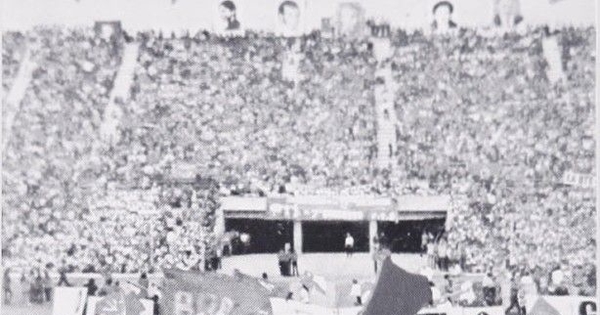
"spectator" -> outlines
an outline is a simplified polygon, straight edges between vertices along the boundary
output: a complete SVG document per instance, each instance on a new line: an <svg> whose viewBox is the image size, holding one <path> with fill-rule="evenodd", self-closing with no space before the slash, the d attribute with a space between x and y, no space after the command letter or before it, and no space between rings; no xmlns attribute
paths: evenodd
<svg viewBox="0 0 600 315"><path fill-rule="evenodd" d="M43 285L43 289L44 301L49 302L53 301L52 300L53 290L53 283L51 277L50 279L49 271L46 269L44 272Z"/></svg>
<svg viewBox="0 0 600 315"><path fill-rule="evenodd" d="M28 279L25 272L22 272L20 280L20 289L21 299L20 304L25 305L30 305L31 301L30 297L31 297L30 279Z"/></svg>
<svg viewBox="0 0 600 315"><path fill-rule="evenodd" d="M298 38L298 80L292 84L280 76L288 47L277 39L168 39L146 31L133 40L140 44L139 59L135 66L131 100L116 101L123 109L114 128L120 139L111 144L98 140L121 55L120 41L109 42L96 38L90 29L36 28L26 32L3 34L3 90L8 91L26 50L36 65L20 111L14 120L12 137L7 145L3 170L12 183L5 187L3 226L3 259L25 270L50 262L64 265L65 273L85 271L136 272L172 267L183 261L182 252L192 250L188 258L201 257L199 228L192 212L192 190L169 186L163 178L182 164L200 162L203 173L216 173L219 195L261 196L272 194L358 195L371 194L393 197L402 194L451 195L452 205L446 233L449 258L457 251L462 258L461 271L482 272L498 261L510 260L509 272L534 264L546 275L557 266L583 265L588 281L579 281L576 289L592 294L595 286L593 267L595 243L593 234L594 196L592 189L564 183L563 173L591 174L595 173L593 120L595 61L595 28L563 27L556 36L562 50L565 79L555 83L548 81L542 43L544 30L535 27L517 34L497 35L466 27L450 38L444 34L402 33L391 36L392 56L388 62L377 63L366 41L308 36ZM376 71L389 65L392 71L389 81L398 87L391 98L396 107L388 112L391 121L398 121L392 169L381 170L376 164ZM107 209L132 209L126 213L93 215L86 202L101 200L104 195ZM565 288L574 287L573 278L565 276ZM154 215L141 215L141 209L154 209Z"/></svg>
<svg viewBox="0 0 600 315"><path fill-rule="evenodd" d="M106 279L105 282L104 286L98 291L98 296L106 296L110 294L114 291L116 290L116 285L117 284L113 285L113 279L109 277L109 278Z"/></svg>
<svg viewBox="0 0 600 315"><path fill-rule="evenodd" d="M357 306L361 306L362 304L362 294L361 287L357 280L355 279L352 280L352 285L350 294L355 300L354 305Z"/></svg>
<svg viewBox="0 0 600 315"><path fill-rule="evenodd" d="M487 272L482 282L484 300L487 306L490 306L495 305L496 299L496 284L494 281L493 276L491 272Z"/></svg>
<svg viewBox="0 0 600 315"><path fill-rule="evenodd" d="M3 283L2 281L3 288L2 286L3 292L3 300L5 305L7 305L11 304L13 292L12 294L11 281L10 275L11 269L12 268L6 268L3 274Z"/></svg>
<svg viewBox="0 0 600 315"><path fill-rule="evenodd" d="M88 296L95 296L98 289L94 279L92 278L91 277L85 285L83 285L87 288L87 292Z"/></svg>
<svg viewBox="0 0 600 315"><path fill-rule="evenodd" d="M150 296L148 295L149 281L147 275L145 272L142 272L138 281L138 285L140 288L141 289L140 294L143 298L147 298Z"/></svg>

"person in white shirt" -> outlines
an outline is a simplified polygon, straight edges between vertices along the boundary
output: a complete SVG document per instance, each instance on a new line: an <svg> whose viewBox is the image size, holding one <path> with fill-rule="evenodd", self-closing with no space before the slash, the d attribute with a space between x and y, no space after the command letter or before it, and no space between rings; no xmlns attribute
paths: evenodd
<svg viewBox="0 0 600 315"><path fill-rule="evenodd" d="M440 301L442 295L441 294L440 290L436 287L434 283L430 281L429 283L432 294L432 295L430 303L431 306L436 306Z"/></svg>
<svg viewBox="0 0 600 315"><path fill-rule="evenodd" d="M250 234L246 233L241 233L240 236L240 240L242 244L242 254L246 254L249 248L250 242Z"/></svg>
<svg viewBox="0 0 600 315"><path fill-rule="evenodd" d="M347 256L348 257L352 256L352 255L354 248L354 239L350 233L346 233L345 244L345 249Z"/></svg>

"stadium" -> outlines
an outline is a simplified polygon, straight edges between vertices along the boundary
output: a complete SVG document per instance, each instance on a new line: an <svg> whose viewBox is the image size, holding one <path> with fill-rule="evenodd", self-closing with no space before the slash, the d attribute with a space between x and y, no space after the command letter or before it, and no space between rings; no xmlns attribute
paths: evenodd
<svg viewBox="0 0 600 315"><path fill-rule="evenodd" d="M51 2L4 0L2 42L2 256L3 278L2 313L9 314L118 314L100 311L116 292L135 292L146 311L125 311L121 314L200 314L200 301L185 312L165 305L180 298L164 288L199 287L215 296L229 296L232 310L214 309L206 314L287 314L292 306L277 303L289 300L306 314L382 314L372 310L384 294L376 294L397 268L427 280L429 298L409 314L534 314L589 315L596 313L596 172L595 105L596 51L595 2L591 0L329 1L244 1L133 0L124 5L115 0L63 0ZM256 310L248 300L271 297L270 311ZM182 284L186 278L200 277L195 284ZM255 291L239 283L260 283ZM72 301L77 311L64 312ZM219 284L237 278L232 286Z"/></svg>

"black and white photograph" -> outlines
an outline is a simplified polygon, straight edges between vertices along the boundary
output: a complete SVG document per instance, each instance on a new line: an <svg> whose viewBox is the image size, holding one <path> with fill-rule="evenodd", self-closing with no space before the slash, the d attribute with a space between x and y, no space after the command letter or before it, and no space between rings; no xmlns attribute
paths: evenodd
<svg viewBox="0 0 600 315"><path fill-rule="evenodd" d="M2 71L1 315L597 315L600 220L598 216L599 116L597 86L597 0L0 0Z"/></svg>
<svg viewBox="0 0 600 315"><path fill-rule="evenodd" d="M277 8L277 13L276 30L277 34L288 37L296 37L304 34L305 28L305 24L306 4L304 0L285 0L280 2Z"/></svg>
<svg viewBox="0 0 600 315"><path fill-rule="evenodd" d="M364 8L359 3L353 2L344 2L339 4L338 3L337 16L337 27L339 36L352 37L360 38L364 36L366 27L364 13Z"/></svg>
<svg viewBox="0 0 600 315"><path fill-rule="evenodd" d="M238 17L238 13L239 1L233 0L227 0L221 1L217 0L218 6L218 16L214 17L214 27L215 31L222 34L233 33L237 32L242 31L242 26Z"/></svg>

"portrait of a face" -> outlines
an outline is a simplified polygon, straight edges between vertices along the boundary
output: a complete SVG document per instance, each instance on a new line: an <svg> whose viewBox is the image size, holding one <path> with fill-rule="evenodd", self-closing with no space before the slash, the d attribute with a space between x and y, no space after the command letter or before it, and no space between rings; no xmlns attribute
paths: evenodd
<svg viewBox="0 0 600 315"><path fill-rule="evenodd" d="M433 8L433 16L434 20L433 24L433 28L438 31L443 31L455 28L457 27L456 23L452 20L452 16L454 9L453 5L447 1L442 1L435 4Z"/></svg>
<svg viewBox="0 0 600 315"><path fill-rule="evenodd" d="M293 1L284 1L279 7L278 12L279 18L281 23L289 30L297 30L299 25L300 19L300 11L299 7L297 3Z"/></svg>
<svg viewBox="0 0 600 315"><path fill-rule="evenodd" d="M351 6L342 6L340 10L340 21L342 29L350 31L354 29L359 21L359 12L355 7Z"/></svg>
<svg viewBox="0 0 600 315"><path fill-rule="evenodd" d="M107 24L103 24L101 27L101 37L105 39L109 39L114 34L114 30L112 26Z"/></svg>
<svg viewBox="0 0 600 315"><path fill-rule="evenodd" d="M337 13L337 26L339 33L347 36L352 35L359 35L363 22L363 12L362 8L359 4L355 3L343 3L339 5Z"/></svg>
<svg viewBox="0 0 600 315"><path fill-rule="evenodd" d="M230 0L227 0L220 3L219 8L219 14L222 20L225 30L236 30L240 29L240 24L237 18L237 8L234 2Z"/></svg>
<svg viewBox="0 0 600 315"><path fill-rule="evenodd" d="M439 3L434 9L434 18L438 25L443 25L448 24L451 19L452 12L452 8L450 4L444 3Z"/></svg>

